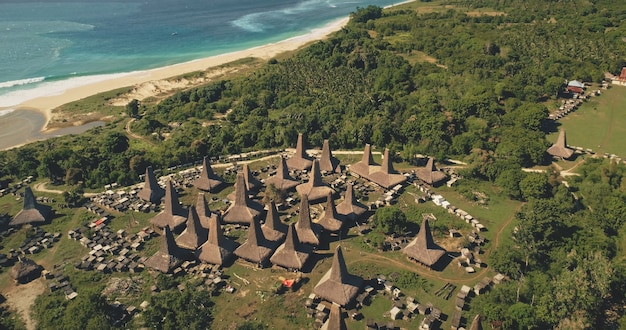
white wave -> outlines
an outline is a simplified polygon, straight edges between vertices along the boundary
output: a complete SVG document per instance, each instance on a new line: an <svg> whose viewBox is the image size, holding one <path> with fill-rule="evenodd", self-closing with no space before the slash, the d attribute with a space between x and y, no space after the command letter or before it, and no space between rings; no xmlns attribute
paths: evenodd
<svg viewBox="0 0 626 330"><path fill-rule="evenodd" d="M265 29L265 25L261 23L259 19L264 13L256 13L252 14L249 14L241 17L231 22L233 25L242 29L249 32L263 32Z"/></svg>
<svg viewBox="0 0 626 330"><path fill-rule="evenodd" d="M15 110L13 109L6 109L4 110L0 110L0 117L7 115Z"/></svg>
<svg viewBox="0 0 626 330"><path fill-rule="evenodd" d="M16 80L4 82L0 82L0 88L6 88L23 85L31 84L40 82L45 80L45 77L38 77L34 78L31 78Z"/></svg>
<svg viewBox="0 0 626 330"><path fill-rule="evenodd" d="M322 8L334 8L338 7L329 0L306 0L289 7L277 10L259 12L245 15L231 22L235 26L249 32L263 32L275 22L279 22L287 16L292 16L299 15Z"/></svg>

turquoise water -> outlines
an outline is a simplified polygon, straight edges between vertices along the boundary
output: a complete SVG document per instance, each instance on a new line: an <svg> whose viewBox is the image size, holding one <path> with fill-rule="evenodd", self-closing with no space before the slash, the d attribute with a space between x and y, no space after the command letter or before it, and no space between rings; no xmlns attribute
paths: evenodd
<svg viewBox="0 0 626 330"><path fill-rule="evenodd" d="M270 43L306 33L339 18L347 16L358 7L364 7L370 4L385 6L400 2L399 0L263 0L211 0L207 1L189 0L67 0L61 1L3 0L0 4L0 107L9 107L38 96L62 93L65 89L99 79L106 75L150 69Z"/></svg>

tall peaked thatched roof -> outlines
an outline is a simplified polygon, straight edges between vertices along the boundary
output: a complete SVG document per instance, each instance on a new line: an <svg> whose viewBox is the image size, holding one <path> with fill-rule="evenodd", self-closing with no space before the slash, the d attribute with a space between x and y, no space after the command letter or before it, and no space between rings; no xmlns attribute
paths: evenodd
<svg viewBox="0 0 626 330"><path fill-rule="evenodd" d="M186 221L188 214L188 210L182 207L179 202L177 193L170 179L166 185L166 191L163 210L154 217L149 220L151 224L159 228L163 228L168 225L173 231L180 232Z"/></svg>
<svg viewBox="0 0 626 330"><path fill-rule="evenodd" d="M253 176L247 164L244 164L243 167L244 178L248 191L252 191L261 188L262 184L260 181Z"/></svg>
<svg viewBox="0 0 626 330"><path fill-rule="evenodd" d="M341 169L339 165L340 163L339 159L333 157L329 144L329 140L324 140L323 145L321 157L319 162L320 170L328 172L340 173Z"/></svg>
<svg viewBox="0 0 626 330"><path fill-rule="evenodd" d="M387 189L404 182L408 179L403 175L398 173L394 170L391 158L389 153L389 149L385 149L382 164L379 171L370 172L368 179Z"/></svg>
<svg viewBox="0 0 626 330"><path fill-rule="evenodd" d="M321 216L317 224L323 227L326 231L333 232L339 232L343 225L342 219L338 216L334 202L333 194L328 192L326 205L324 211Z"/></svg>
<svg viewBox="0 0 626 330"><path fill-rule="evenodd" d="M338 213L352 220L356 220L364 213L369 209L357 201L354 195L353 183L349 183L348 182L344 199L341 203L337 205L336 209Z"/></svg>
<svg viewBox="0 0 626 330"><path fill-rule="evenodd" d="M195 207L191 205L189 212L188 218L186 224L186 228L176 240L177 243L180 247L191 250L195 250L208 240L208 230L201 226L200 219Z"/></svg>
<svg viewBox="0 0 626 330"><path fill-rule="evenodd" d="M32 260L24 257L20 257L19 261L11 268L9 274L16 282L21 283L27 283L39 277L43 269L44 268Z"/></svg>
<svg viewBox="0 0 626 330"><path fill-rule="evenodd" d="M435 165L433 157L429 157L428 161L425 167L421 168L416 171L416 176L420 179L426 183L433 185L446 179L447 177L445 173L439 171Z"/></svg>
<svg viewBox="0 0 626 330"><path fill-rule="evenodd" d="M310 244L317 247L320 243L319 236L319 228L317 224L313 224L311 220L310 213L308 198L306 194L301 196L301 200L299 214L299 220L296 222L295 227L299 238L302 243Z"/></svg>
<svg viewBox="0 0 626 330"><path fill-rule="evenodd" d="M204 193L199 193L196 203L196 210L199 217L201 226L207 229L209 228L209 222L211 218L217 217L217 214L212 212L211 211L206 200Z"/></svg>
<svg viewBox="0 0 626 330"><path fill-rule="evenodd" d="M305 170L311 168L312 163L312 159L306 154L304 144L304 139L303 134L299 133L296 147L296 151L293 157L287 160L287 164L290 169Z"/></svg>
<svg viewBox="0 0 626 330"><path fill-rule="evenodd" d="M326 197L329 192L334 194L334 190L332 188L322 181L321 173L320 173L318 161L314 159L308 182L298 185L296 189L299 195L308 195L308 199L313 203L320 202Z"/></svg>
<svg viewBox="0 0 626 330"><path fill-rule="evenodd" d="M272 184L278 189L286 191L295 188L299 183L298 181L292 178L289 174L288 168L286 164L286 159L282 156L276 173L277 174L265 180L266 185Z"/></svg>
<svg viewBox="0 0 626 330"><path fill-rule="evenodd" d="M203 160L203 166L202 171L199 178L194 181L193 185L202 190L214 193L218 191L224 187L225 183L224 179L215 174L212 169L208 157L205 156Z"/></svg>
<svg viewBox="0 0 626 330"><path fill-rule="evenodd" d="M224 236L223 233L219 217L210 219L209 236L208 240L196 251L196 257L201 261L213 264L221 265L229 259L237 246L236 242Z"/></svg>
<svg viewBox="0 0 626 330"><path fill-rule="evenodd" d="M164 226L164 233L161 239L160 249L153 255L146 260L145 265L151 268L159 271L163 273L170 273L175 268L179 266L185 259L184 253L175 242L173 234L168 225Z"/></svg>
<svg viewBox="0 0 626 330"><path fill-rule="evenodd" d="M159 204L161 199L165 194L165 192L158 184L154 174L151 166L148 166L146 169L144 186L141 191L137 194L137 197L155 204Z"/></svg>
<svg viewBox="0 0 626 330"><path fill-rule="evenodd" d="M278 247L270 259L271 263L288 269L302 269L306 263L311 253L309 248L300 243L297 232L293 224L289 226L285 242Z"/></svg>
<svg viewBox="0 0 626 330"><path fill-rule="evenodd" d="M271 240L269 241L277 242L283 239L287 230L287 226L281 222L279 216L275 203L272 200L269 205L265 221L261 228L266 239Z"/></svg>
<svg viewBox="0 0 626 330"><path fill-rule="evenodd" d="M344 318L343 311L340 305L333 303L330 308L330 313L328 318L326 322L322 326L319 330L348 330Z"/></svg>
<svg viewBox="0 0 626 330"><path fill-rule="evenodd" d="M264 236L259 224L258 224L256 220L250 223L247 235L247 240L234 251L235 255L243 259L262 265L268 260L273 250L270 244Z"/></svg>
<svg viewBox="0 0 626 330"><path fill-rule="evenodd" d="M551 146L547 151L547 153L555 157L566 159L570 158L574 154L574 150L568 148L566 140L566 134L564 129L561 129L556 143Z"/></svg>
<svg viewBox="0 0 626 330"><path fill-rule="evenodd" d="M30 187L26 186L24 192L23 209L17 213L9 223L10 226L17 226L27 224L41 224L47 222L52 212L52 208L50 206L39 204L36 199Z"/></svg>
<svg viewBox="0 0 626 330"><path fill-rule="evenodd" d="M362 177L367 178L369 177L370 169L371 166L375 166L379 165L375 163L371 152L371 148L370 144L366 144L364 150L363 156L361 161L354 164L350 166L350 172L354 173Z"/></svg>
<svg viewBox="0 0 626 330"><path fill-rule="evenodd" d="M440 260L439 259L445 255L446 251L435 243L430 230L428 219L424 219L419 232L415 239L408 244L403 250L403 251L408 257L417 261L429 267L431 267Z"/></svg>
<svg viewBox="0 0 626 330"><path fill-rule="evenodd" d="M342 251L340 246L337 246L335 254L333 258L333 262L331 267L314 288L313 292L322 298L342 306L348 305L356 296L363 282L363 279L357 276L348 273Z"/></svg>
<svg viewBox="0 0 626 330"><path fill-rule="evenodd" d="M235 196L234 201L227 210L224 215L223 220L226 223L233 223L248 224L259 217L263 207L257 203L250 200L248 196L248 192L246 188L244 174L242 173L238 173L235 185Z"/></svg>

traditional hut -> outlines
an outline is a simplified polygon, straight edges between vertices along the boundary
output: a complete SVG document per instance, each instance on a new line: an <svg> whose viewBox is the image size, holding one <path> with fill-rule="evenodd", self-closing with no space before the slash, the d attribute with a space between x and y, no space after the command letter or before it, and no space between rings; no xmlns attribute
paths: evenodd
<svg viewBox="0 0 626 330"><path fill-rule="evenodd" d="M209 230L209 238L196 252L196 256L200 261L218 265L221 265L230 259L234 250L238 247L236 242L224 236L221 226L219 217L211 218Z"/></svg>
<svg viewBox="0 0 626 330"><path fill-rule="evenodd" d="M434 158L430 157L429 158L425 167L421 168L416 171L416 176L421 180L428 184L432 185L436 185L447 178L446 174L439 171L434 163Z"/></svg>
<svg viewBox="0 0 626 330"><path fill-rule="evenodd" d="M257 190L261 188L263 184L257 179L254 177L250 170L248 165L244 163L243 168L243 170L246 187L249 191L253 191Z"/></svg>
<svg viewBox="0 0 626 330"><path fill-rule="evenodd" d="M208 157L205 156L203 160L203 166L202 171L199 178L194 181L193 185L199 189L209 192L214 193L222 189L225 185L224 179L215 174L213 171L210 163Z"/></svg>
<svg viewBox="0 0 626 330"><path fill-rule="evenodd" d="M350 166L350 172L356 174L361 177L365 178L369 178L370 167L379 166L374 161L372 156L370 144L366 144L363 155L361 161Z"/></svg>
<svg viewBox="0 0 626 330"><path fill-rule="evenodd" d="M314 293L323 299L330 301L341 306L345 306L351 303L357 295L360 288L363 282L362 278L348 273L342 251L340 246L337 246L331 267L314 288L312 293Z"/></svg>
<svg viewBox="0 0 626 330"><path fill-rule="evenodd" d="M303 134L299 133L295 153L293 157L287 160L287 164L290 169L301 170L307 170L311 168L312 164L312 158L307 155L305 151L303 139Z"/></svg>
<svg viewBox="0 0 626 330"><path fill-rule="evenodd" d="M347 327L344 318L343 312L341 306L333 303L331 306L329 316L326 322L322 326L319 330L347 330Z"/></svg>
<svg viewBox="0 0 626 330"><path fill-rule="evenodd" d="M153 255L146 260L145 265L163 273L170 273L186 259L184 251L176 244L173 234L168 225L164 226L164 234L161 238L161 242L159 250Z"/></svg>
<svg viewBox="0 0 626 330"><path fill-rule="evenodd" d="M326 197L329 192L332 193L336 192L332 188L322 181L321 173L320 173L318 161L314 160L310 174L309 181L306 183L301 184L296 187L297 192L300 196L304 195L308 195L308 199L313 203L320 202Z"/></svg>
<svg viewBox="0 0 626 330"><path fill-rule="evenodd" d="M323 145L321 157L319 163L321 171L325 171L329 173L341 173L340 163L339 159L333 157L332 153L329 146L329 140L324 140Z"/></svg>
<svg viewBox="0 0 626 330"><path fill-rule="evenodd" d="M369 174L369 180L379 185L384 188L389 189L399 184L403 183L408 179L403 175L394 170L391 158L389 153L389 149L385 149L384 156L383 155L382 165L378 171Z"/></svg>
<svg viewBox="0 0 626 330"><path fill-rule="evenodd" d="M180 232L183 228L188 216L188 210L182 207L178 199L178 195L170 179L166 185L166 190L164 202L164 207L162 211L154 217L149 220L152 225L158 228L163 228L168 225L172 231Z"/></svg>
<svg viewBox="0 0 626 330"><path fill-rule="evenodd" d="M148 166L146 169L144 186L143 186L142 190L137 193L137 197L141 198L142 200L150 202L155 204L159 204L165 193L164 189L159 186L156 179L151 166Z"/></svg>
<svg viewBox="0 0 626 330"><path fill-rule="evenodd" d="M301 270L306 263L311 253L308 247L300 243L297 232L293 224L289 226L286 239L284 243L280 245L271 257L270 260L272 264L289 269Z"/></svg>
<svg viewBox="0 0 626 330"><path fill-rule="evenodd" d="M299 239L303 243L309 244L315 247L320 244L319 236L320 232L320 228L317 224L313 224L311 220L309 207L308 196L305 194L301 196L301 200L299 214L299 220L295 224L295 228L298 234Z"/></svg>
<svg viewBox="0 0 626 330"><path fill-rule="evenodd" d="M296 187L299 183L298 181L293 179L289 174L288 168L286 164L286 159L282 157L277 170L276 175L275 175L265 180L266 186L272 185L280 190L287 191L292 189Z"/></svg>
<svg viewBox="0 0 626 330"><path fill-rule="evenodd" d="M201 226L207 229L209 228L210 219L219 216L215 213L211 212L205 197L204 193L199 193L197 198L196 207L197 213L199 217Z"/></svg>
<svg viewBox="0 0 626 330"><path fill-rule="evenodd" d="M244 173L238 173L235 188L235 196L234 201L226 211L223 217L223 221L226 223L231 223L248 224L259 217L263 207L259 204L250 200L248 196L248 192L245 183Z"/></svg>
<svg viewBox="0 0 626 330"><path fill-rule="evenodd" d="M32 281L40 277L43 267L39 265L32 260L24 257L20 257L18 261L11 269L9 274L17 283L24 284Z"/></svg>
<svg viewBox="0 0 626 330"><path fill-rule="evenodd" d="M265 238L259 224L255 220L250 223L247 235L247 240L234 251L235 255L250 262L256 263L259 267L263 267L267 262L273 251L272 243Z"/></svg>
<svg viewBox="0 0 626 330"><path fill-rule="evenodd" d="M207 241L208 237L208 230L201 225L199 215L196 211L196 207L192 206L190 208L185 230L176 238L176 242L180 247L194 251Z"/></svg>
<svg viewBox="0 0 626 330"><path fill-rule="evenodd" d="M348 182L344 199L341 203L337 205L336 209L338 214L342 215L352 220L356 220L362 216L368 209L367 207L358 202L354 196L354 189L352 183L349 183Z"/></svg>
<svg viewBox="0 0 626 330"><path fill-rule="evenodd" d="M553 156L558 158L567 159L571 158L575 151L569 148L568 148L566 140L566 134L564 129L561 129L557 140L555 144L548 148L547 153Z"/></svg>
<svg viewBox="0 0 626 330"><path fill-rule="evenodd" d="M285 236L287 230L287 226L281 222L275 203L272 201L268 205L268 209L265 221L261 227L264 236L267 240L271 241L275 244L281 241Z"/></svg>
<svg viewBox="0 0 626 330"><path fill-rule="evenodd" d="M50 206L39 204L36 199L30 187L26 186L24 192L23 209L18 212L9 223L10 226L18 226L26 224L42 224L47 222L52 213L52 209Z"/></svg>
<svg viewBox="0 0 626 330"><path fill-rule="evenodd" d="M421 263L431 268L435 264L445 255L446 251L434 242L430 229L428 219L424 219L421 225L421 227L416 238L412 241L403 249L403 253L407 255L408 257Z"/></svg>
<svg viewBox="0 0 626 330"><path fill-rule="evenodd" d="M334 202L333 194L328 192L326 206L317 224L323 227L327 231L333 233L339 233L343 225L343 221L342 220L337 213L336 208Z"/></svg>

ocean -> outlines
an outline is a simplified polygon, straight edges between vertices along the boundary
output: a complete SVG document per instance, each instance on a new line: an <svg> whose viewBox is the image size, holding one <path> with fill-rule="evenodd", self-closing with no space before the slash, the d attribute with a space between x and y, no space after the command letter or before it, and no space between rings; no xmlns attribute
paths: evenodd
<svg viewBox="0 0 626 330"><path fill-rule="evenodd" d="M0 110L0 117L9 113L6 109L36 97L60 94L66 89L116 75L156 68L272 43L309 32L339 18L346 17L357 8L370 5L387 6L402 0L212 0L206 1L188 0L4 0L0 4Z"/></svg>

